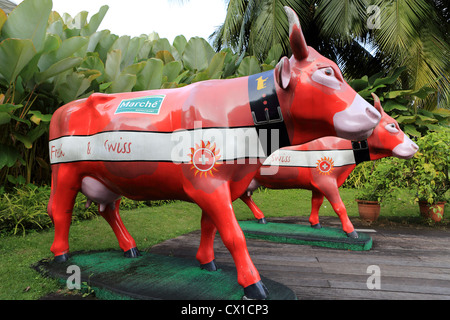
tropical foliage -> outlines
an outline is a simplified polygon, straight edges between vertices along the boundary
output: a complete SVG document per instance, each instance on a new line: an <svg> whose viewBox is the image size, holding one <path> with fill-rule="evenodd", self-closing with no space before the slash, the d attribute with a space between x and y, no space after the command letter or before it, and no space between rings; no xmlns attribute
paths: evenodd
<svg viewBox="0 0 450 320"><path fill-rule="evenodd" d="M370 162L366 162L357 166L344 184L345 187L355 187L358 189L357 196L361 199L377 201L396 195L398 190L404 188L409 188L415 192L415 197L409 200L411 202L425 201L432 204L442 201L450 201L450 175L449 171L450 161L450 128L445 128L438 132L432 132L418 139L417 142L419 150L412 159L406 160L390 157Z"/></svg>
<svg viewBox="0 0 450 320"><path fill-rule="evenodd" d="M13 188L10 192L5 192L0 187L0 236L6 234L25 234L31 231L39 230L45 230L53 225L51 220L47 212L47 206L50 196L50 186L38 186L31 184ZM88 220L98 216L97 206L91 206L86 209L86 198L80 193L76 198L73 211L72 222L79 221ZM140 202L125 198L122 198L120 205L120 210L130 210L138 208L151 207L156 207L170 203L172 201L152 201Z"/></svg>
<svg viewBox="0 0 450 320"><path fill-rule="evenodd" d="M449 60L449 16L445 17L444 1L433 0L435 1L413 0L408 1L398 0L390 2L379 0L375 2L381 9L383 13L380 17L380 29L373 32L373 42L384 55L390 66L406 65L408 69L408 77L404 79L407 86L413 90L418 90L424 86L430 86L438 92L424 101L416 100L415 103L430 109L437 105L438 93L442 107L450 104Z"/></svg>
<svg viewBox="0 0 450 320"><path fill-rule="evenodd" d="M416 201L425 201L432 204L442 201L449 201L449 196L448 192L450 189L450 128L439 133L431 133L417 140L420 148L417 155L410 164L413 172L413 185L417 192L417 196Z"/></svg>
<svg viewBox="0 0 450 320"><path fill-rule="evenodd" d="M24 234L32 230L43 230L48 228L53 225L47 213L47 206L50 192L49 187L38 187L32 184L18 188L14 188L13 192L9 193L4 193L0 192L0 234ZM72 219L74 221L79 221L89 219L93 217L97 214L93 206L88 209L84 209L85 198L78 195L74 208Z"/></svg>
<svg viewBox="0 0 450 320"><path fill-rule="evenodd" d="M424 100L435 93L435 90L429 87L423 87L417 90L409 89L403 90L399 88L399 79L405 71L405 67L396 68L389 76L383 76L384 72L375 74L370 77L366 76L348 82L362 97L368 101L373 101L372 92L378 95L382 103L383 108L388 114L396 119L403 131L409 135L417 138L423 136L432 131L440 132L445 129L448 129L450 125L450 110L441 108L432 111L428 111L418 107L414 102L416 98Z"/></svg>

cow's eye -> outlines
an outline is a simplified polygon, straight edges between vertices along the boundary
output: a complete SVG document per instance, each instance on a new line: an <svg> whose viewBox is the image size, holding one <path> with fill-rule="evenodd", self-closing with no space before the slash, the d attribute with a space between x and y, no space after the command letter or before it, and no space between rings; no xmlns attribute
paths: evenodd
<svg viewBox="0 0 450 320"><path fill-rule="evenodd" d="M395 134L399 132L399 130L395 124L396 123L390 123L385 126L385 128L388 132L393 133Z"/></svg>
<svg viewBox="0 0 450 320"><path fill-rule="evenodd" d="M311 79L316 82L327 87L338 90L341 89L341 82L336 78L334 70L330 67L325 67L327 68L322 68L317 70L312 74Z"/></svg>

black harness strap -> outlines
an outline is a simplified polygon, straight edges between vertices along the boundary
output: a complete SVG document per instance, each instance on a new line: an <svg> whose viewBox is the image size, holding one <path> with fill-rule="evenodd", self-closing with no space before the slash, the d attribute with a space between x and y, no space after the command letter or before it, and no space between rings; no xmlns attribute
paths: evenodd
<svg viewBox="0 0 450 320"><path fill-rule="evenodd" d="M264 140L266 136L267 144L265 141L261 141L266 157L277 149L291 145L285 123L282 114L275 87L274 75L274 71L271 70L266 72L250 76L248 81L249 101L254 123L260 140ZM278 144L274 140L274 139L278 139Z"/></svg>
<svg viewBox="0 0 450 320"><path fill-rule="evenodd" d="M362 140L364 141L352 141L352 147L354 155L356 165L366 161L371 161L370 157L369 148L367 140Z"/></svg>

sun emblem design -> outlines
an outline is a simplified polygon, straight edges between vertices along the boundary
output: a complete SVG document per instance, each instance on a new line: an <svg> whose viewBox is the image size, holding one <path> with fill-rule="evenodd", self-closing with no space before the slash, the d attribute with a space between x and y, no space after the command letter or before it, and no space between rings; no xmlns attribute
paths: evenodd
<svg viewBox="0 0 450 320"><path fill-rule="evenodd" d="M334 162L332 158L327 157L323 157L319 160L318 160L316 164L317 164L316 168L319 173L323 175L327 175L331 174L334 168Z"/></svg>
<svg viewBox="0 0 450 320"><path fill-rule="evenodd" d="M216 144L211 144L209 141L206 143L202 140L200 145L196 144L195 148L191 148L191 152L189 155L191 160L190 160L189 164L192 164L191 170L195 170L195 176L200 175L200 177L207 177L208 175L213 176L213 173L218 171L217 166L220 165L216 162L220 159L220 149L216 149Z"/></svg>

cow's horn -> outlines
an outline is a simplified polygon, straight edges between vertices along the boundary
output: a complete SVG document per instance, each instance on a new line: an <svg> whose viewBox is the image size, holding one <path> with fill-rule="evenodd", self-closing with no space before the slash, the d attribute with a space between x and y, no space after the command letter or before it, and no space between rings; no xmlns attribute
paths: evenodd
<svg viewBox="0 0 450 320"><path fill-rule="evenodd" d="M381 115L383 111L379 97L374 93L372 93L372 96L374 100L374 106L376 110L380 112Z"/></svg>
<svg viewBox="0 0 450 320"><path fill-rule="evenodd" d="M295 58L298 60L302 60L307 58L309 53L307 44L304 36L302 32L298 16L297 15L294 10L289 7L285 6L284 9L287 15L289 23L289 29L290 45Z"/></svg>

